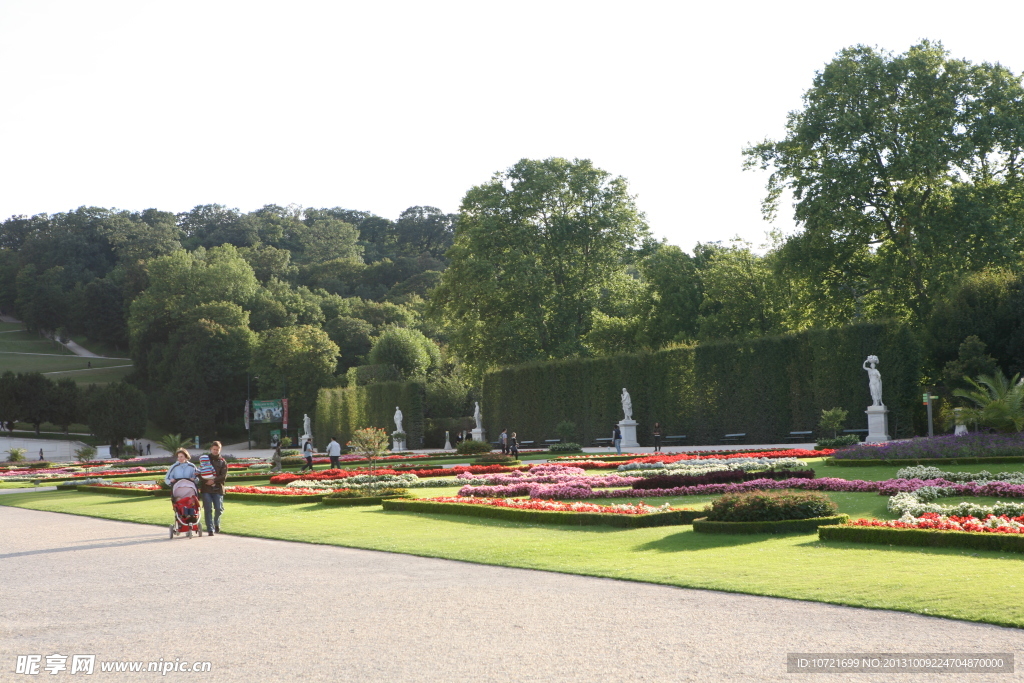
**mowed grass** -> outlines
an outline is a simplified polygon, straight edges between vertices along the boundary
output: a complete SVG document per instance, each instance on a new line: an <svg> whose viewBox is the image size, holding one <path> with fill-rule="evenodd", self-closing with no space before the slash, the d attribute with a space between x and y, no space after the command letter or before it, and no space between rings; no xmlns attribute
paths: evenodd
<svg viewBox="0 0 1024 683"><path fill-rule="evenodd" d="M118 381L132 370L131 360L115 359L87 358L71 355L28 355L0 352L0 369L18 372L41 372L54 381L64 377L70 377L80 385L101 384ZM87 367L91 362L92 368Z"/></svg>
<svg viewBox="0 0 1024 683"><path fill-rule="evenodd" d="M68 355L74 355L60 344L41 337L37 334L29 332L6 323L7 329L0 329L0 351L5 352Z"/></svg>
<svg viewBox="0 0 1024 683"><path fill-rule="evenodd" d="M224 523L226 533L304 542L361 548L489 564L893 610L1024 628L1024 604L1016 596L1018 588L1024 588L1024 556L981 551L890 547L817 541L815 534L777 536L696 534L690 525L626 530L609 528L536 525L460 516L386 512L380 507L331 507L315 503L284 504L226 501ZM166 527L171 517L169 500L59 491L2 495L0 504L142 523ZM884 517L885 497L870 494L834 494L843 511ZM415 489L416 496L452 495L456 489ZM708 502L695 497L678 501L690 507ZM153 528L154 536L165 533L164 528Z"/></svg>

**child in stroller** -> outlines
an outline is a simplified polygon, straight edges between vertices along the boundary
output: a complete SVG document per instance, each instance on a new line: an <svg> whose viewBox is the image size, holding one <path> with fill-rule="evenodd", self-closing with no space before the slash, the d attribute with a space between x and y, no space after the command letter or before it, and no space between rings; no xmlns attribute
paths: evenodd
<svg viewBox="0 0 1024 683"><path fill-rule="evenodd" d="M181 448L176 453L178 461L168 471L164 481L171 487L172 505L176 521L170 526L170 533L169 538L173 538L177 535L186 534L190 539L194 533L201 537L202 531L199 522L199 512L200 506L196 481L198 477L198 469L189 461L191 457L187 450Z"/></svg>

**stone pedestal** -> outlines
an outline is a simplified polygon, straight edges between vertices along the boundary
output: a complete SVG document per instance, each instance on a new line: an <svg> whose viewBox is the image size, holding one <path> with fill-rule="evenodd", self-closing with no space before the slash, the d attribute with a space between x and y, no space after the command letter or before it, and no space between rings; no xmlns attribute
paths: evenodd
<svg viewBox="0 0 1024 683"><path fill-rule="evenodd" d="M954 436L963 436L969 434L966 426L962 424L957 424L955 428Z"/></svg>
<svg viewBox="0 0 1024 683"><path fill-rule="evenodd" d="M485 441L484 434L484 430L481 428L476 428L471 431L473 441L474 440L479 441Z"/></svg>
<svg viewBox="0 0 1024 683"><path fill-rule="evenodd" d="M445 439L444 450L452 450L453 448L450 442L450 435L449 431L445 431Z"/></svg>
<svg viewBox="0 0 1024 683"><path fill-rule="evenodd" d="M393 444L392 449L393 452L407 451L405 437L394 436L400 432L393 432L392 437Z"/></svg>
<svg viewBox="0 0 1024 683"><path fill-rule="evenodd" d="M622 438L621 447L626 448L632 448L639 447L636 436L636 432L637 422L633 420L623 420L618 423Z"/></svg>
<svg viewBox="0 0 1024 683"><path fill-rule="evenodd" d="M869 406L866 411L868 422L868 435L864 442L867 443L879 443L886 442L891 440L888 430L888 409L884 406Z"/></svg>

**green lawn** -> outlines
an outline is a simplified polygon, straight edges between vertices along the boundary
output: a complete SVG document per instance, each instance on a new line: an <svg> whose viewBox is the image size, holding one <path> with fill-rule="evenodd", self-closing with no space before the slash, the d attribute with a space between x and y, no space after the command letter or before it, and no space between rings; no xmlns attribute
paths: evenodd
<svg viewBox="0 0 1024 683"><path fill-rule="evenodd" d="M22 324L0 323L0 365L3 369L18 372L42 372L54 380L66 377L72 378L80 385L96 384L101 385L120 380L131 371L131 360L126 358L127 353L115 353L115 358L86 358L77 356L55 342L42 338L38 335L24 330ZM94 348L82 337L79 343L100 355L107 355L113 350L106 348Z"/></svg>
<svg viewBox="0 0 1024 683"><path fill-rule="evenodd" d="M912 466L912 463L897 464L890 466L856 467L842 466L826 466L820 461L810 465L815 471L816 477L821 478L831 477L852 480L879 481L896 478L898 470L908 466ZM973 464L955 465L947 464L935 466L942 471L955 472L975 472L988 471L992 473L1005 472L1017 472L1024 471L1024 463L999 463L982 465Z"/></svg>
<svg viewBox="0 0 1024 683"><path fill-rule="evenodd" d="M224 521L226 533L362 548L490 564L895 610L1024 628L1024 605L1015 595L1024 557L1014 554L948 549L901 548L818 541L816 535L767 536L763 535L718 536L693 533L691 526L623 530L607 528L534 525L460 516L386 512L379 507L330 507L319 504L274 504L227 501ZM171 517L168 500L70 492L8 494L0 497L0 504L165 526ZM869 494L833 494L843 510L852 514L884 516L885 497ZM666 499L691 507L708 502L710 496ZM416 496L452 495L455 489L415 489Z"/></svg>

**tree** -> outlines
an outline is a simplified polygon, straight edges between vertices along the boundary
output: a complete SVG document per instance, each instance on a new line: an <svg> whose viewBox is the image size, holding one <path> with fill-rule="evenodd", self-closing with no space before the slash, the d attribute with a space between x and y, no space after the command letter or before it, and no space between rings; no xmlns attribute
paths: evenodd
<svg viewBox="0 0 1024 683"><path fill-rule="evenodd" d="M298 239L302 247L303 260L308 263L319 263L339 259L358 259L362 257L363 247L358 245L359 233L355 226L337 219L311 220L300 233Z"/></svg>
<svg viewBox="0 0 1024 683"><path fill-rule="evenodd" d="M966 420L1003 432L1017 432L1024 431L1024 382L1018 373L1008 380L1001 370L997 370L994 374L981 376L976 380L967 377L966 381L971 385L970 389L957 389L953 391L954 396L965 398L974 404L976 408L966 409L963 416Z"/></svg>
<svg viewBox="0 0 1024 683"><path fill-rule="evenodd" d="M33 425L38 437L41 423L50 420L52 413L51 404L53 381L38 372L18 373L14 383L14 399L20 419Z"/></svg>
<svg viewBox="0 0 1024 683"><path fill-rule="evenodd" d="M605 282L625 265L625 254L647 234L647 228L624 179L595 168L590 161L553 158L542 161L524 159L482 185L470 189L462 202L453 246L447 253L451 263L431 297L436 312L442 316L453 347L478 373L491 366L537 359L565 357L586 352L584 339L593 324L593 313Z"/></svg>
<svg viewBox="0 0 1024 683"><path fill-rule="evenodd" d="M1019 78L1002 66L952 59L941 44L925 41L900 56L863 46L847 47L815 77L811 89L804 94L804 109L789 114L786 137L779 142L768 140L745 150L748 166L771 170L764 215L772 219L783 191L793 192L796 219L803 231L789 239L783 252L791 274L802 277L828 299L844 298L848 305L836 313L850 318L866 308L876 315L925 319L933 298L952 280L951 274L968 272L1014 260L1022 245L1021 182L1024 165L1024 93Z"/></svg>
<svg viewBox="0 0 1024 683"><path fill-rule="evenodd" d="M258 342L253 354L251 367L253 374L258 375L260 392L265 397L284 395L286 390L291 402L291 412L298 420L304 412L312 415L318 389L333 384L339 349L323 330L315 327L298 325L293 327L271 329L259 334Z"/></svg>
<svg viewBox="0 0 1024 683"><path fill-rule="evenodd" d="M959 359L947 362L943 369L943 382L948 389L970 389L969 378L973 377L994 375L997 368L996 360L985 352L986 348L985 343L974 334L966 338L959 348Z"/></svg>
<svg viewBox="0 0 1024 683"><path fill-rule="evenodd" d="M0 377L0 429L3 429L5 423L10 426L9 435L13 438L13 428L14 422L20 419L20 409L17 398L17 378L13 371L7 370Z"/></svg>
<svg viewBox="0 0 1024 683"><path fill-rule="evenodd" d="M67 437L70 424L79 419L81 398L79 387L73 379L63 377L51 386L49 402L49 421L62 428Z"/></svg>
<svg viewBox="0 0 1024 683"><path fill-rule="evenodd" d="M391 327L382 332L375 340L367 358L370 365L394 365L407 378L422 376L440 362L440 352L436 344L419 331L407 328Z"/></svg>
<svg viewBox="0 0 1024 683"><path fill-rule="evenodd" d="M439 258L443 256L453 244L455 216L451 214L445 214L435 207L427 206L415 206L404 210L395 224L399 248L408 254L414 256L425 253Z"/></svg>
<svg viewBox="0 0 1024 683"><path fill-rule="evenodd" d="M100 387L91 384L84 397L85 409L88 425L93 434L110 444L111 455L119 457L125 438L140 436L145 431L147 420L147 407L145 395L140 389L125 382L119 382Z"/></svg>
<svg viewBox="0 0 1024 683"><path fill-rule="evenodd" d="M346 369L363 362L364 358L369 352L373 344L373 326L364 320L347 316L338 316L327 323L324 328L331 339L339 348L341 366Z"/></svg>
<svg viewBox="0 0 1024 683"><path fill-rule="evenodd" d="M749 244L742 243L726 248L718 248L706 260L701 273L703 300L700 305L699 336L701 340L735 339L756 337L784 331L784 313L788 303L774 274L770 259L753 253Z"/></svg>

